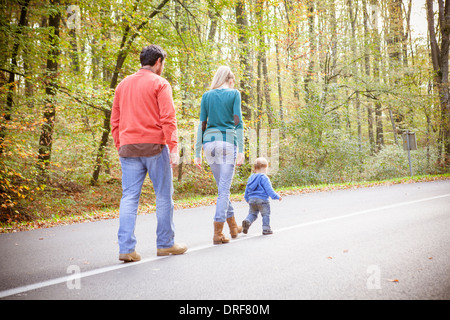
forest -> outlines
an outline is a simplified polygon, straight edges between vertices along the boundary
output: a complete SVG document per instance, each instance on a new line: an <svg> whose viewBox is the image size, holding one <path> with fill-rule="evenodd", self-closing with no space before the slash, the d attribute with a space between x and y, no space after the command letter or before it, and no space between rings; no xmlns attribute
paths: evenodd
<svg viewBox="0 0 450 320"><path fill-rule="evenodd" d="M403 135L406 131L415 133L418 149L411 152L413 175L449 174L450 157L450 108L448 74L448 62L450 35L450 0L81 0L0 0L0 222L5 223L72 216L100 210L117 213L121 195L121 167L111 134L110 119L114 90L120 81L140 69L139 52L148 44L159 44L168 54L163 75L172 86L177 115L181 163L174 171L174 199L215 195L216 189L214 179L206 162L201 170L193 165L193 150L202 94L207 91L215 71L222 65L230 66L236 76L236 87L241 93L245 132L246 162L236 172L232 187L233 194L243 193L255 154L270 158L272 184L277 188L383 180L409 176L408 154L403 149ZM141 198L142 211L151 211L155 204L149 180ZM423 21L413 23L412 14L414 8L423 12ZM426 34L418 36L413 32L417 24L426 26Z"/></svg>

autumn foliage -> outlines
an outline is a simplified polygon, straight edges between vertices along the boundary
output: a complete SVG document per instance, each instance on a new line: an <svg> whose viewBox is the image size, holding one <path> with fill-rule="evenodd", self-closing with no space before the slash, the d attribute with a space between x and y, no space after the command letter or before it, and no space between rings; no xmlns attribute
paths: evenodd
<svg viewBox="0 0 450 320"><path fill-rule="evenodd" d="M237 76L236 87L241 93L245 128L245 145L247 161L251 150L270 157L271 148L277 143L279 167L271 179L277 188L390 179L409 175L407 155L402 148L402 134L407 130L416 132L419 150L412 152L414 175L448 174L449 117L442 93L448 92L448 72L442 62L432 60L449 45L441 35L448 29L438 27L450 23L439 11L442 6L428 9L429 32L435 30L431 49L427 34L415 35L414 27L427 24L427 12L413 0L325 0L321 1L265 0L187 0L183 1L161 0L81 0L71 3L60 0L7 0L0 5L0 222L6 223L77 216L94 212L100 216L118 208L121 191L121 174L120 163L110 135L109 119L114 89L123 78L139 69L139 51L151 42L161 45L168 54L163 76L172 84L180 135L182 165L174 171L175 200L214 197L217 188L207 165L201 170L193 166L193 150L201 98L218 66L228 64ZM236 171L231 192L240 194L251 171L251 165L247 162ZM143 211L155 204L149 180L141 199ZM415 22L413 11L422 11L423 21ZM274 142L270 137L272 130L279 132L279 139Z"/></svg>

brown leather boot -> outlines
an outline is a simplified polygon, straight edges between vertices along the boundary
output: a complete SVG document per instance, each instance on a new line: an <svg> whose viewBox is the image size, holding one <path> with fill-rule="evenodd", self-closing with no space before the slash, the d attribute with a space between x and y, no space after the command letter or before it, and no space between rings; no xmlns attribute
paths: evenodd
<svg viewBox="0 0 450 320"><path fill-rule="evenodd" d="M236 238L240 232L241 233L243 231L243 227L242 226L238 226L235 220L235 217L233 216L231 217L226 219L229 227L231 236L232 238Z"/></svg>
<svg viewBox="0 0 450 320"><path fill-rule="evenodd" d="M224 236L224 235L222 232L224 224L224 222L218 222L214 221L214 229L213 244L217 244L228 243L230 240Z"/></svg>

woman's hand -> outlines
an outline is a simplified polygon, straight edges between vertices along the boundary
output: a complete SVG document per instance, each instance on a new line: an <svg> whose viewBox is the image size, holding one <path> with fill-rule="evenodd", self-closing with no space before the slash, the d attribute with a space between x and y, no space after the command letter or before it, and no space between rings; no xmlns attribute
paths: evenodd
<svg viewBox="0 0 450 320"><path fill-rule="evenodd" d="M200 158L195 158L194 162L196 166L200 169L202 168L201 163L202 163L202 159Z"/></svg>
<svg viewBox="0 0 450 320"><path fill-rule="evenodd" d="M237 166L241 166L244 162L245 158L244 153L238 153L237 155L237 159L236 164Z"/></svg>

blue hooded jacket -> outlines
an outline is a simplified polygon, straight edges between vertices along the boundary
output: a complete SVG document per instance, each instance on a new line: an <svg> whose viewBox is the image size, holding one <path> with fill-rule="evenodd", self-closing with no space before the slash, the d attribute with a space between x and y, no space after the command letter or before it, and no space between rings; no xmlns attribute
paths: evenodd
<svg viewBox="0 0 450 320"><path fill-rule="evenodd" d="M244 197L247 202L252 198L257 198L265 200L269 200L269 197L273 199L277 200L281 197L273 190L270 180L266 174L260 173L255 173L250 176L248 180L245 192Z"/></svg>

